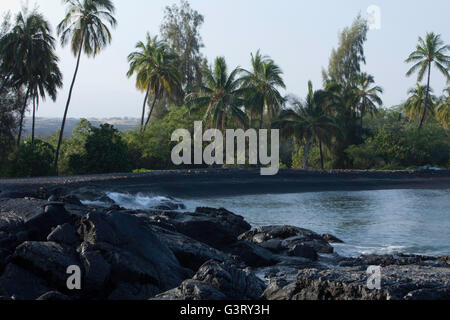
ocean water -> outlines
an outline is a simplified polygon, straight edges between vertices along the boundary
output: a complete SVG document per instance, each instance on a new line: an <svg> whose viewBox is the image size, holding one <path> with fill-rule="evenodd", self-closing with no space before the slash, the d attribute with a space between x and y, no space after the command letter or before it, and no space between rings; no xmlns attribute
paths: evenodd
<svg viewBox="0 0 450 320"><path fill-rule="evenodd" d="M330 233L343 240L345 244L335 245L336 252L345 256L358 256L362 254L386 254L396 252L437 256L450 254L450 189L443 190L398 190L323 192L288 194L266 194L231 197L219 197L199 199L178 199L187 206L187 211L195 210L198 206L222 207L243 216L253 227L273 225L292 225L312 230L318 233ZM168 199L164 197L140 193L135 195L113 193L109 197L122 206L131 209L146 209L150 205L155 205Z"/></svg>

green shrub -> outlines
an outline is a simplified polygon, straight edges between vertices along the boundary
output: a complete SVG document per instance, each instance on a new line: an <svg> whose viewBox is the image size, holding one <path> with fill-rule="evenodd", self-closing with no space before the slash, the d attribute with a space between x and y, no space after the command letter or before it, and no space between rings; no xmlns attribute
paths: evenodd
<svg viewBox="0 0 450 320"><path fill-rule="evenodd" d="M20 146L16 153L11 156L11 170L10 175L16 177L27 177L48 176L54 174L53 165L55 150L49 143L39 140L35 140L33 144L30 139L26 139Z"/></svg>
<svg viewBox="0 0 450 320"><path fill-rule="evenodd" d="M184 166L176 166L172 163L171 156L172 150L178 142L172 142L171 137L174 131L178 129L188 129L193 135L194 127L194 121L201 121L203 117L200 112L189 112L188 108L184 106L180 107L176 106L171 106L168 113L163 119L151 123L145 132L142 132L138 129L126 132L124 137L128 147L133 168L142 168L155 170L178 169L182 169Z"/></svg>
<svg viewBox="0 0 450 320"><path fill-rule="evenodd" d="M308 167L310 168L319 169L321 168L320 157L320 150L318 145L314 144L311 147L310 152L308 158ZM293 153L292 158L292 168L295 169L303 169L304 167L304 150L305 146L303 145L298 145L297 147L297 151Z"/></svg>
<svg viewBox="0 0 450 320"><path fill-rule="evenodd" d="M74 153L69 156L69 167L74 171L78 173L100 174L104 173L123 172L131 172L131 164L129 160L129 155L127 145L123 140L118 130L111 125L107 124L102 124L100 128L90 127L89 133L85 139L84 150L80 153Z"/></svg>
<svg viewBox="0 0 450 320"><path fill-rule="evenodd" d="M381 168L391 168L393 167L406 168L414 166L421 167L429 164L443 167L448 166L450 151L450 137L449 132L437 125L433 124L429 124L419 131L415 126L407 125L385 126L372 138L368 138L364 144L350 146L346 151L353 163L353 167L358 169Z"/></svg>

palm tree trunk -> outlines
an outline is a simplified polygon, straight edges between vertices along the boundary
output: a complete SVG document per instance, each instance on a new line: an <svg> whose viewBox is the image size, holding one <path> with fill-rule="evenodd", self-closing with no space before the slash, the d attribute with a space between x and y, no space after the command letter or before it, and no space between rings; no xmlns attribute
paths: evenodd
<svg viewBox="0 0 450 320"><path fill-rule="evenodd" d="M312 138L308 138L307 142L305 146L304 153L304 169L307 170L308 168L308 159L310 151L312 140Z"/></svg>
<svg viewBox="0 0 450 320"><path fill-rule="evenodd" d="M322 145L322 141L319 137L319 144L320 152L321 164L321 168L323 172L324 169L324 161L323 150Z"/></svg>
<svg viewBox="0 0 450 320"><path fill-rule="evenodd" d="M17 146L20 146L21 136L22 136L23 122L26 110L28 99L30 91L30 87L29 89L28 87L24 102L23 107L21 112L21 116L20 121L19 130L17 142Z"/></svg>
<svg viewBox="0 0 450 320"><path fill-rule="evenodd" d="M141 131L143 131L144 125L145 116L145 112L146 106L150 91L150 84L149 84L147 89L144 101L142 110L141 125Z"/></svg>
<svg viewBox="0 0 450 320"><path fill-rule="evenodd" d="M37 98L33 97L33 108L32 125L32 143L34 143L35 133L35 123L36 107L36 99Z"/></svg>
<svg viewBox="0 0 450 320"><path fill-rule="evenodd" d="M260 120L260 131L263 127L263 122L264 110L261 111Z"/></svg>
<svg viewBox="0 0 450 320"><path fill-rule="evenodd" d="M365 107L363 104L361 111L360 128L360 138L362 144L363 142L363 119L365 111Z"/></svg>
<svg viewBox="0 0 450 320"><path fill-rule="evenodd" d="M78 54L76 66L73 78L69 92L68 100L67 101L64 114L60 132L56 152L54 166L55 173L58 174L58 163L60 150L64 134L64 130L67 116L68 110L70 103L74 86L79 68L82 51L84 41L83 41L85 32L84 34L84 31L81 38L81 42Z"/></svg>
<svg viewBox="0 0 450 320"><path fill-rule="evenodd" d="M224 143L224 147L226 147L226 133L227 127L226 129L227 121L227 116L226 112L223 112L222 119L222 133L224 140L223 140L225 144Z"/></svg>
<svg viewBox="0 0 450 320"><path fill-rule="evenodd" d="M158 94L158 90L156 90L155 95L150 111L144 127L144 129L143 131L145 132L151 119L152 114L157 101Z"/></svg>
<svg viewBox="0 0 450 320"><path fill-rule="evenodd" d="M428 67L428 79L426 96L424 109L423 114L420 121L419 130L422 130L423 125L425 120L429 102L430 83L431 71L431 62L430 60Z"/></svg>

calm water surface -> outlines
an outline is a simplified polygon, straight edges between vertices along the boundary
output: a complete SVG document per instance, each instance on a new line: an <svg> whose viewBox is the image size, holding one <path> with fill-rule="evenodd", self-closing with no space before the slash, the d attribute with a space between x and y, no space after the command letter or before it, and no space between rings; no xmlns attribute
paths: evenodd
<svg viewBox="0 0 450 320"><path fill-rule="evenodd" d="M445 190L393 190L350 192L326 192L274 195L269 194L223 198L215 198L199 200L184 200L190 210L197 206L223 207L241 215L254 226L277 225L291 225L309 229L321 233L331 233L344 240L346 244L336 246L336 251L341 254L354 256L362 254L376 253L380 254L398 252L432 255L439 255L450 254L450 189Z"/></svg>

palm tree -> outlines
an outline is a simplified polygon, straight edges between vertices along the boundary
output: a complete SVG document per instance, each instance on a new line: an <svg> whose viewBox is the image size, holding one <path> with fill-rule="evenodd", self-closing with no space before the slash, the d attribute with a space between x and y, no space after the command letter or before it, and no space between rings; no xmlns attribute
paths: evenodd
<svg viewBox="0 0 450 320"><path fill-rule="evenodd" d="M274 124L275 127L281 128L284 136L293 136L298 139L306 141L304 153L304 168L308 169L308 159L311 147L315 139L319 143L322 171L324 167L323 143L330 141L331 135L335 133L337 129L337 125L335 121L329 114L327 107L329 100L327 92L322 90L314 91L311 81L308 84L308 95L304 103L292 97L291 102L294 108L281 111L279 118Z"/></svg>
<svg viewBox="0 0 450 320"><path fill-rule="evenodd" d="M41 64L37 71L31 76L30 83L30 95L32 98L33 103L32 124L32 142L34 142L35 134L35 126L36 112L39 105L40 99L45 100L47 95L54 101L56 100L58 88L62 88L62 74L58 66L58 58L52 53L50 52L45 55L42 55L42 59L46 59Z"/></svg>
<svg viewBox="0 0 450 320"><path fill-rule="evenodd" d="M76 66L65 109L57 146L54 166L56 171L57 169L60 149L64 133L65 124L74 86L79 68L82 51L89 57L94 57L101 52L101 50L111 43L112 38L111 33L104 21L113 28L117 25L114 17L115 7L111 0L63 0L67 6L67 13L65 17L57 27L58 34L60 37L62 46L66 46L70 40L73 54L77 57Z"/></svg>
<svg viewBox="0 0 450 320"><path fill-rule="evenodd" d="M437 97L430 95L433 91L432 87L428 89L426 85L421 85L418 83L415 88L409 89L408 93L410 96L404 105L405 110L409 116L410 123L415 117L423 115L423 109L426 104L426 100L431 98L432 106L433 106ZM434 108L429 108L430 113L434 113ZM421 122L425 120L426 119L421 119Z"/></svg>
<svg viewBox="0 0 450 320"><path fill-rule="evenodd" d="M50 26L43 16L35 10L29 13L25 7L16 17L14 26L11 31L2 38L0 42L0 46L2 49L2 73L6 74L13 86L18 88L22 87L26 87L26 93L20 115L19 131L17 141L18 146L21 140L24 119L30 96L34 99L39 87L42 87L41 94L44 90L45 82L49 75L45 73L46 69L50 68L61 77L57 64L58 60L54 53L55 47L55 40L52 36ZM56 96L56 86L53 91Z"/></svg>
<svg viewBox="0 0 450 320"><path fill-rule="evenodd" d="M407 77L418 71L418 82L422 81L426 71L428 71L425 102L421 119L420 121L419 130L422 128L426 115L429 106L429 102L431 70L432 64L448 79L450 76L448 68L450 64L450 56L446 55L446 52L450 50L450 46L444 44L440 36L433 33L427 33L425 40L419 37L419 42L414 52L412 52L406 61L408 63L415 63L411 69L407 73Z"/></svg>
<svg viewBox="0 0 450 320"><path fill-rule="evenodd" d="M264 111L268 113L271 120L274 120L285 101L278 89L280 88L285 89L286 87L282 77L283 72L279 66L270 58L261 54L259 49L256 54L251 56L252 71L243 70L244 74L242 78L245 87L247 87L247 106L250 110L250 115L254 112L258 113L260 117L259 122L259 128L262 129L263 123Z"/></svg>
<svg viewBox="0 0 450 320"><path fill-rule="evenodd" d="M130 64L130 68L126 76L130 77L136 72L136 85L138 89L146 91L142 110L141 125L141 129L145 131L151 118L156 102L163 97L166 92L170 94L179 92L181 85L181 77L178 70L178 56L162 41L158 41L157 37L152 38L148 33L146 43L139 42L135 45L137 50L128 56L128 60ZM145 111L150 92L153 96L153 100L147 120L144 125Z"/></svg>
<svg viewBox="0 0 450 320"><path fill-rule="evenodd" d="M366 73L363 73L358 76L357 81L357 86L355 92L355 94L359 103L359 109L361 120L361 135L363 130L363 119L366 113L373 115L377 110L377 105L380 106L382 105L382 101L378 94L383 94L383 89L378 86L372 86L375 82L373 76Z"/></svg>
<svg viewBox="0 0 450 320"><path fill-rule="evenodd" d="M444 127L444 128L449 129L450 125L450 88L448 88L444 90L444 94L440 99L437 108L437 119L441 122Z"/></svg>
<svg viewBox="0 0 450 320"><path fill-rule="evenodd" d="M247 118L245 113L240 109L244 104L244 100L242 97L243 91L240 87L241 81L238 76L242 69L236 68L228 75L226 61L222 56L215 59L215 65L213 70L210 69L204 70L205 84L199 88L199 91L189 94L186 98L186 103L190 106L206 108L204 120L207 121L207 127L211 127L214 122L216 128L221 128L223 134L225 134L229 114L244 128L247 122Z"/></svg>

